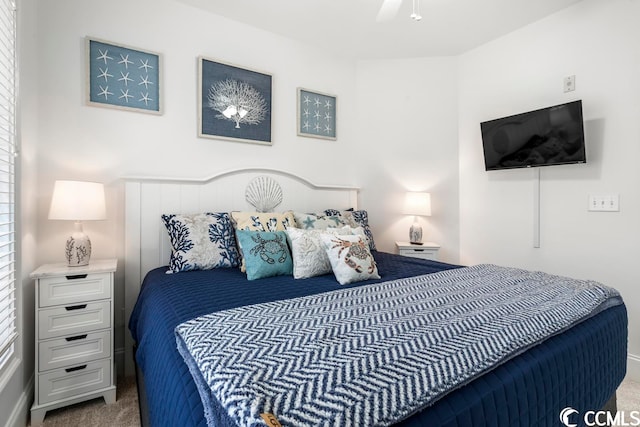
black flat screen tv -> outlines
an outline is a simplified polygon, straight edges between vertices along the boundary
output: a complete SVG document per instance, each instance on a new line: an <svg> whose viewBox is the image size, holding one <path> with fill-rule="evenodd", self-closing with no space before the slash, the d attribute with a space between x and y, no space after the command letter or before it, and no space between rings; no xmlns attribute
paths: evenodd
<svg viewBox="0 0 640 427"><path fill-rule="evenodd" d="M481 129L486 171L495 170L581 163L586 163L586 158L582 106L581 100L554 106L489 121L481 123Z"/></svg>

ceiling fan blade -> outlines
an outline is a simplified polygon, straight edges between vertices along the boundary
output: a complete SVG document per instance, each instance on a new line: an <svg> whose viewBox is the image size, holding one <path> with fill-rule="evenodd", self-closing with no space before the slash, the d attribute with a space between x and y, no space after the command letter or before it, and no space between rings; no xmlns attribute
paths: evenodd
<svg viewBox="0 0 640 427"><path fill-rule="evenodd" d="M385 22L390 20L394 18L397 14L403 0L384 0L384 1L377 15L376 20L378 22Z"/></svg>

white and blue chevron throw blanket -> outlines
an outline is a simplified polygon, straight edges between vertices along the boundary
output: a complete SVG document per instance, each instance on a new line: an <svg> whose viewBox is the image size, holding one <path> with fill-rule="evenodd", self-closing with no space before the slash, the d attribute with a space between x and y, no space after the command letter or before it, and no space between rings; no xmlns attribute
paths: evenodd
<svg viewBox="0 0 640 427"><path fill-rule="evenodd" d="M208 422L213 424L211 396L218 400L237 424L243 426L266 425L260 414L273 414L283 426L382 426L397 422L431 404L451 390L461 386L539 342L622 301L617 291L597 283L490 265L479 265L415 277L351 288L293 299L242 307L214 313L185 322L176 328L177 345L199 386Z"/></svg>

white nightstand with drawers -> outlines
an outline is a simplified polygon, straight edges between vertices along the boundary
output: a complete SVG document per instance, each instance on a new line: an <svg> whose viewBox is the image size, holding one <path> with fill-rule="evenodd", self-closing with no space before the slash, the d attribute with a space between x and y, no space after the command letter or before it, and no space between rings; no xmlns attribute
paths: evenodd
<svg viewBox="0 0 640 427"><path fill-rule="evenodd" d="M117 259L91 261L87 267L69 267L64 263L43 265L30 275L35 281L35 384L34 403L31 409L31 425L42 424L47 411L102 396L107 404L116 402L115 367L113 350L114 330L114 275L117 268Z"/></svg>
<svg viewBox="0 0 640 427"><path fill-rule="evenodd" d="M417 244L412 244L408 242L397 241L395 242L397 250L400 255L424 259L438 261L438 252L440 248L440 245L430 242L425 242L421 245Z"/></svg>

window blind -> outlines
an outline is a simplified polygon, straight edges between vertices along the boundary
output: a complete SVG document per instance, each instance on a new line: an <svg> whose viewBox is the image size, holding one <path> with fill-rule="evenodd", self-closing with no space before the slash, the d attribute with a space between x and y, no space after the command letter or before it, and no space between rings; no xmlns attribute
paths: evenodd
<svg viewBox="0 0 640 427"><path fill-rule="evenodd" d="M17 337L16 320L15 285L15 164L16 142L16 91L17 57L16 46L17 42L16 15L16 0L0 0L0 369L9 361L14 351L14 342Z"/></svg>

